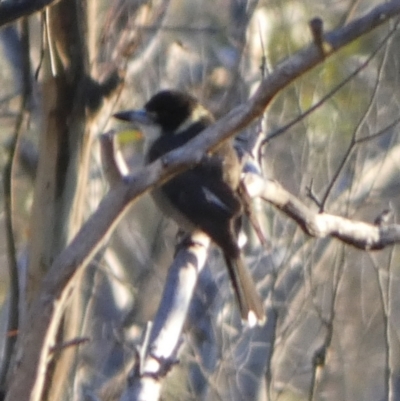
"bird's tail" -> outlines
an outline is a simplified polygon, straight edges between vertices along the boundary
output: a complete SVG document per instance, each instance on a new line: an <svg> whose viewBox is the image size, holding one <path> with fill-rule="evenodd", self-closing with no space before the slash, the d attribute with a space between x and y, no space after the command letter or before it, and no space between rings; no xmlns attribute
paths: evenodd
<svg viewBox="0 0 400 401"><path fill-rule="evenodd" d="M266 317L261 299L257 291L253 280L241 257L233 258L224 255L235 294L239 307L242 319L252 326L265 323Z"/></svg>

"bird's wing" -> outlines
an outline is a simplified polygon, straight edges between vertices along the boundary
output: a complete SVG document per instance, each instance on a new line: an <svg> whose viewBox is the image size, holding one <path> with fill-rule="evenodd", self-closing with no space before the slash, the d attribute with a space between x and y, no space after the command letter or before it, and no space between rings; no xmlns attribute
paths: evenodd
<svg viewBox="0 0 400 401"><path fill-rule="evenodd" d="M237 195L231 187L219 179L215 179L215 175L222 173L216 170L214 175L210 174L209 167L205 173L204 166L198 166L179 175L163 185L160 189L173 205L192 220L197 225L199 221L206 219L216 222L224 222L239 214L241 210L241 204Z"/></svg>

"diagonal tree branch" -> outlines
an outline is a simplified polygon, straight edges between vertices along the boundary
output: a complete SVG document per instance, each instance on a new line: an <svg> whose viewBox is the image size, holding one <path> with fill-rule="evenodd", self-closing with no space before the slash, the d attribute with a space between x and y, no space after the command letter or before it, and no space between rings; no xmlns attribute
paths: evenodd
<svg viewBox="0 0 400 401"><path fill-rule="evenodd" d="M310 208L297 198L286 190L278 183L272 180L265 180L254 174L247 174L244 180L246 187L250 192L250 197L259 197L272 204L283 212L297 222L304 232L311 236L319 238L328 237L333 237L338 239L357 248L367 250L377 250L400 242L400 225L396 224L376 224L362 222L331 214L325 213L318 213Z"/></svg>

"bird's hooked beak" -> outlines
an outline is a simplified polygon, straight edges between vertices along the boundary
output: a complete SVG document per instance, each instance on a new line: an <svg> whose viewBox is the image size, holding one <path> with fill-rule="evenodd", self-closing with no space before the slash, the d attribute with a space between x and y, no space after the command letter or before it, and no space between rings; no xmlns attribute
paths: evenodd
<svg viewBox="0 0 400 401"><path fill-rule="evenodd" d="M114 114L113 117L114 117L120 120L130 122L134 124L140 125L144 125L146 126L155 124L155 119L153 115L144 109L140 109L136 110L128 110L119 112Z"/></svg>
<svg viewBox="0 0 400 401"><path fill-rule="evenodd" d="M156 120L156 116L152 113L144 109L139 109L135 110L129 110L118 112L112 116L120 120L128 122L140 131L133 130L136 132L141 132L141 138L144 138L147 145L153 142L159 137L161 132L159 124L157 124ZM129 135L124 135L118 134L121 142L128 142L130 141L125 139L132 136ZM137 139L136 133L133 139Z"/></svg>

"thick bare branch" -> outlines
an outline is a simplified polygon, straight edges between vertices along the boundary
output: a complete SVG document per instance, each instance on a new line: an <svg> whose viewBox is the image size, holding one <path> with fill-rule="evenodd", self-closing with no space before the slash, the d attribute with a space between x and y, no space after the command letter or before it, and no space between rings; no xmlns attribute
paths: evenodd
<svg viewBox="0 0 400 401"><path fill-rule="evenodd" d="M150 334L148 343L143 346L142 355L137 367L128 375L131 379L121 399L152 400L158 400L162 379L170 370L176 362L179 343L183 326L186 320L189 307L197 281L198 276L205 263L210 242L210 238L201 232L194 232L191 237L189 245L179 250L169 270L167 279L163 294Z"/></svg>
<svg viewBox="0 0 400 401"><path fill-rule="evenodd" d="M400 225L393 224L389 225L383 224L367 223L346 218L326 213L319 213L313 210L287 191L278 183L272 180L265 180L254 174L248 174L244 179L246 187L249 190L252 197L261 197L281 210L287 215L296 221L305 232L312 236L321 238L330 236L361 249L370 250L382 249L386 246L400 242Z"/></svg>

